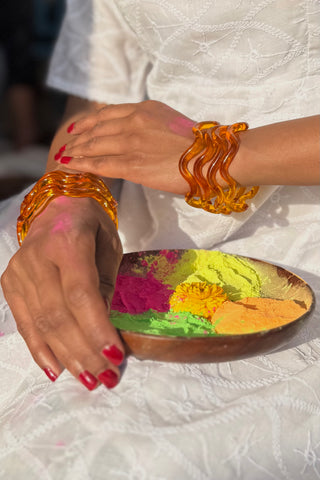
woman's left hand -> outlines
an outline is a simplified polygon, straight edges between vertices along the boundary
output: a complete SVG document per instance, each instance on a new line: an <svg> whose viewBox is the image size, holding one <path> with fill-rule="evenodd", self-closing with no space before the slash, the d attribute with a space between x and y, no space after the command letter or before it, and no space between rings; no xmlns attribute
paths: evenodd
<svg viewBox="0 0 320 480"><path fill-rule="evenodd" d="M70 126L68 130L73 137L55 156L56 161L67 165L70 169L89 172L100 176L125 179L151 188L185 195L188 191L188 185L179 172L179 160L182 153L190 147L194 139L192 128L195 122L168 106L158 101L145 101L140 103L105 106L96 113L86 116Z"/></svg>

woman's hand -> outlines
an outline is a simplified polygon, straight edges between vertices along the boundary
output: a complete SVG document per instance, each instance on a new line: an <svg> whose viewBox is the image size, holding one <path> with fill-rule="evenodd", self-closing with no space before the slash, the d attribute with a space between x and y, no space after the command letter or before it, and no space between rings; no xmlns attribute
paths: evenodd
<svg viewBox="0 0 320 480"><path fill-rule="evenodd" d="M113 222L98 203L92 199L59 197L50 203L44 211L33 222L20 250L14 255L1 279L3 291L17 323L18 330L26 342L35 361L54 382L65 367L90 390L94 389L100 382L112 389L119 381L119 367L124 357L124 348L115 328L108 320L108 315L119 265L122 257L122 247Z"/></svg>
<svg viewBox="0 0 320 480"><path fill-rule="evenodd" d="M163 103L155 101L146 101L135 104L110 105L73 123L69 128L69 133L74 136L55 156L56 161L67 165L70 169L89 172L106 177L121 178L153 188L180 194L187 193L189 186L180 174L178 165L180 157L185 150L190 147L194 139L192 131L193 121Z"/></svg>

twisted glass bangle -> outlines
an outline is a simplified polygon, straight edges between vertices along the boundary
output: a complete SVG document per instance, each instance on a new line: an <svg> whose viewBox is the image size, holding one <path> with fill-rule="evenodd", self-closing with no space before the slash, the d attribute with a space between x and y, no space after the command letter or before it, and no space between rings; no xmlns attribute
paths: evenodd
<svg viewBox="0 0 320 480"><path fill-rule="evenodd" d="M72 174L57 170L46 174L42 176L32 189L25 197L20 208L20 215L17 221L17 235L20 247L29 229L32 222L47 206L53 199L61 196L65 196L78 198L83 197L89 197L94 199L99 203L115 224L116 228L118 227L117 212L117 204L107 187L101 179L95 175L87 173Z"/></svg>
<svg viewBox="0 0 320 480"><path fill-rule="evenodd" d="M185 197L186 202L190 205L197 208L201 208L212 213L220 213L228 215L233 212L244 212L248 207L246 200L254 197L260 188L256 185L247 191L246 187L242 187L233 179L229 173L229 168L239 148L240 141L238 133L245 130L249 127L246 123L242 122L231 125L221 125L217 122L200 122L193 129L195 139L193 145L180 157L179 168L180 172L184 179L188 182L190 190ZM228 188L222 188L217 179L218 173L227 184ZM189 164L194 161L192 173L189 168ZM208 165L206 174L203 173L203 166Z"/></svg>

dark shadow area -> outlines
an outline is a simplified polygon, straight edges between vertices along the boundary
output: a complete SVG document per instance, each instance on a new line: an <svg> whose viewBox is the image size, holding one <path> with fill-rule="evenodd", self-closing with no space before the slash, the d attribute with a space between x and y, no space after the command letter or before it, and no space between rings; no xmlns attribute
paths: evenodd
<svg viewBox="0 0 320 480"><path fill-rule="evenodd" d="M45 85L48 66L54 45L59 31L65 8L65 0L1 0L0 5L0 199L6 198L18 192L38 178L45 166L48 148L63 113L66 99L64 94L48 89ZM34 168L34 165L29 168L27 159L31 157L34 149L34 157L39 159L39 169ZM29 152L24 163L25 152Z"/></svg>

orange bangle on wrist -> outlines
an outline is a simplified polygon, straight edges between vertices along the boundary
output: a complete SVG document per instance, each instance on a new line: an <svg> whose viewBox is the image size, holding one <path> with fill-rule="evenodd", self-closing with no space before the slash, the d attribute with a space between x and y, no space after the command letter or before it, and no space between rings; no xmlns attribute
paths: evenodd
<svg viewBox="0 0 320 480"><path fill-rule="evenodd" d="M189 184L190 190L185 197L186 202L193 207L200 208L212 213L220 213L228 215L233 212L244 212L248 207L246 200L254 197L260 188L256 185L247 191L246 187L242 187L229 175L229 168L239 148L240 141L239 132L246 130L249 126L243 122L230 125L221 125L217 122L200 122L193 129L195 140L191 147L181 156L179 164L180 173ZM222 188L217 181L217 173L227 184L228 188ZM195 159L192 173L188 168L189 163ZM209 163L206 175L204 175L202 169Z"/></svg>
<svg viewBox="0 0 320 480"><path fill-rule="evenodd" d="M118 227L117 210L117 203L107 187L101 179L95 175L88 173L71 174L58 170L46 174L42 176L32 189L25 197L20 208L20 215L17 221L17 235L20 247L29 229L32 222L47 206L50 201L60 196L65 196L77 198L84 197L89 197L94 199L99 203L115 224L116 228Z"/></svg>

